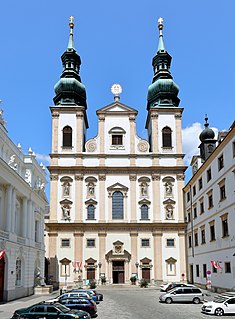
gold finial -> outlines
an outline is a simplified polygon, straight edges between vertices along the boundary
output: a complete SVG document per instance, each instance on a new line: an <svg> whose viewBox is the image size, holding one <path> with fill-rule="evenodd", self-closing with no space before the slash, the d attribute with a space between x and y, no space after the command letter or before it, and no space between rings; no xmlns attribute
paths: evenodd
<svg viewBox="0 0 235 319"><path fill-rule="evenodd" d="M160 30L160 35L162 35L163 25L163 19L161 16L158 20L159 25L158 26L159 32Z"/></svg>
<svg viewBox="0 0 235 319"><path fill-rule="evenodd" d="M69 20L69 24L71 31L70 29L71 34L74 27L74 23L73 20L74 22L74 17L72 16L70 16Z"/></svg>

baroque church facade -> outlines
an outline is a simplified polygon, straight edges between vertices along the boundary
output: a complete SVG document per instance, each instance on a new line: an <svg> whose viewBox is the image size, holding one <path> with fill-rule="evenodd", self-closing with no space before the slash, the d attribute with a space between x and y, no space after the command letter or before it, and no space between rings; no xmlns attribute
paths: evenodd
<svg viewBox="0 0 235 319"><path fill-rule="evenodd" d="M183 202L182 190L184 186L184 173L186 169L183 163L181 125L183 108L179 107L178 87L173 80L170 71L171 57L165 49L162 32L163 28L162 19L159 19L159 41L157 54L153 58L154 77L148 91L146 128L148 133L148 141L137 136L136 129L137 110L120 102L119 94L122 88L118 85L113 85L114 102L96 111L98 119L98 135L86 141L86 131L88 127L86 91L79 74L81 60L74 47L73 36L73 19L71 19L69 41L67 49L61 57L63 66L61 77L55 87L54 106L50 107L52 116L52 143L51 162L49 167L50 175L50 216L46 225L47 229L46 242L47 250L46 254L49 262L49 279L55 286L72 285L78 282L90 280L98 281L103 276L109 284L129 283L131 275L143 278L152 283L163 281L178 281L186 279L185 245Z"/></svg>

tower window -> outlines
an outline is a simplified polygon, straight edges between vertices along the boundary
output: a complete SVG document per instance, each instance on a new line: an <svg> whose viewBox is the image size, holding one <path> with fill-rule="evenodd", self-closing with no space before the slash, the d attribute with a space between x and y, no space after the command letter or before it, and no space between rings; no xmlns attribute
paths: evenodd
<svg viewBox="0 0 235 319"><path fill-rule="evenodd" d="M112 196L112 218L115 219L123 219L123 196L122 192L118 191L115 191Z"/></svg>
<svg viewBox="0 0 235 319"><path fill-rule="evenodd" d="M165 127L164 129L163 127L162 134L162 139L163 147L170 148L172 147L172 132L170 128L169 127Z"/></svg>
<svg viewBox="0 0 235 319"><path fill-rule="evenodd" d="M123 135L112 135L112 145L123 145Z"/></svg>
<svg viewBox="0 0 235 319"><path fill-rule="evenodd" d="M69 126L67 126L63 128L63 147L72 147L72 128Z"/></svg>

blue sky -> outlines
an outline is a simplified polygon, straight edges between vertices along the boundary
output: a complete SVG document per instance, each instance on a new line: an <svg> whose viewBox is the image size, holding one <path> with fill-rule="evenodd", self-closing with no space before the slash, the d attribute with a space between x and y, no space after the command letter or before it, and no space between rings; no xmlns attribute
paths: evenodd
<svg viewBox="0 0 235 319"><path fill-rule="evenodd" d="M234 119L234 102L233 98L235 65L234 56L235 49L234 24L235 0L220 1L204 0L170 0L166 1L152 0L139 1L129 0L110 1L106 0L93 1L31 0L10 0L1 2L0 25L0 37L1 41L0 58L0 97L9 135L15 143L20 142L25 153L30 146L42 158L51 151L51 118L49 106L53 105L54 87L59 78L62 68L60 57L66 48L69 34L68 19L72 14L75 18L75 47L82 60L80 75L87 91L89 129L88 138L97 134L97 121L95 111L113 101L110 90L112 83L119 83L123 86L122 102L138 110L137 129L139 135L145 136L146 104L147 89L152 80L153 72L151 63L157 49L158 35L157 20L161 15L164 19L164 39L166 48L173 58L171 71L175 81L180 87L179 96L181 100L180 106L184 108L183 118L184 150L186 154L193 154L199 143L197 139L203 124L205 113L208 113L210 126L222 130L228 128Z"/></svg>

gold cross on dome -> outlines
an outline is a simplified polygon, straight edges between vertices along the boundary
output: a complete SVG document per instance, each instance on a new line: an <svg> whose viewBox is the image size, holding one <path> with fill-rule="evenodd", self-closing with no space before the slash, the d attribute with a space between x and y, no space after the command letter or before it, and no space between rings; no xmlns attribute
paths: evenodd
<svg viewBox="0 0 235 319"><path fill-rule="evenodd" d="M161 24L162 24L164 20L163 19L161 16L158 20L158 23Z"/></svg>
<svg viewBox="0 0 235 319"><path fill-rule="evenodd" d="M72 22L73 24L74 19L73 15L72 17L71 15L69 19L71 24Z"/></svg>

